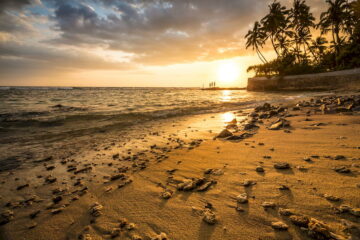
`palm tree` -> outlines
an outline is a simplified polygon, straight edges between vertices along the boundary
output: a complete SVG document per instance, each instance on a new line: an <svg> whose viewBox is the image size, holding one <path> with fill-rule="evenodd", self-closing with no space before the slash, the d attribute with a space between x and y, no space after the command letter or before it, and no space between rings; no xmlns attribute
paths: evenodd
<svg viewBox="0 0 360 240"><path fill-rule="evenodd" d="M258 56L263 63L267 63L267 61L259 49L259 47L262 47L265 42L266 36L266 35L262 28L261 24L257 21L256 21L254 25L252 30L249 30L245 37L247 40L246 45L246 49L250 47L252 47L253 50L255 50Z"/></svg>
<svg viewBox="0 0 360 240"><path fill-rule="evenodd" d="M312 43L310 47L310 48L316 55L316 60L319 62L321 58L322 59L326 49L327 48L326 45L328 42L326 39L326 38L320 36L313 40L312 39Z"/></svg>
<svg viewBox="0 0 360 240"><path fill-rule="evenodd" d="M339 55L340 47L343 40L340 35L341 32L347 32L349 18L351 18L350 9L350 5L347 0L325 0L329 7L326 12L321 13L320 17L320 21L318 26L321 30L321 34L325 34L331 31L332 35L333 43L335 48L335 52L337 56Z"/></svg>
<svg viewBox="0 0 360 240"><path fill-rule="evenodd" d="M351 21L349 22L348 27L349 25L351 26L352 24L352 29L350 39L353 43L358 43L360 40L360 0L353 1L350 5L351 10L350 10L352 17Z"/></svg>
<svg viewBox="0 0 360 240"><path fill-rule="evenodd" d="M273 47L277 55L280 56L280 50L277 46L275 42L281 38L287 37L285 36L289 34L289 32L287 32L288 22L287 16L288 12L288 10L278 2L275 0L274 1L273 3L269 5L269 13L260 21L263 25L264 30L266 33L268 38L270 38Z"/></svg>
<svg viewBox="0 0 360 240"><path fill-rule="evenodd" d="M307 56L306 49L307 47L315 59L315 55L310 48L309 43L312 37L311 32L311 28L315 26L315 19L310 11L310 7L306 4L305 0L294 0L293 6L289 12L289 19L290 25L294 30L295 52L300 53L301 44L304 48L304 55Z"/></svg>
<svg viewBox="0 0 360 240"><path fill-rule="evenodd" d="M284 34L279 34L277 37L277 44L276 42L275 46L282 51L281 56L284 56L288 54L291 45L291 41L287 38L288 36Z"/></svg>

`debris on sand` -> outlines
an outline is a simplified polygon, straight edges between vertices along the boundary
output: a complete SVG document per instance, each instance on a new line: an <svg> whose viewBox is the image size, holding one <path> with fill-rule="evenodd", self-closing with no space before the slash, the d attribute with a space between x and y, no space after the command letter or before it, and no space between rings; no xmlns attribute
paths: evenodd
<svg viewBox="0 0 360 240"><path fill-rule="evenodd" d="M309 222L309 219L305 216L297 215L293 215L289 217L290 221L295 225L301 227L307 227Z"/></svg>
<svg viewBox="0 0 360 240"><path fill-rule="evenodd" d="M331 231L330 233L329 227L322 222L314 218L312 218L309 220L308 227L308 235L313 238L318 239L333 239L332 236Z"/></svg>
<svg viewBox="0 0 360 240"><path fill-rule="evenodd" d="M280 170L288 169L290 168L290 164L286 162L277 162L279 163L275 163L274 166L275 169L282 169Z"/></svg>
<svg viewBox="0 0 360 240"><path fill-rule="evenodd" d="M287 186L285 185L281 185L277 188L280 190L284 190L282 191L289 190L291 189Z"/></svg>
<svg viewBox="0 0 360 240"><path fill-rule="evenodd" d="M256 185L256 181L245 179L247 180L245 180L240 184L245 187L249 187L255 185Z"/></svg>
<svg viewBox="0 0 360 240"><path fill-rule="evenodd" d="M90 208L89 213L90 211L90 215L92 215L94 217L98 217L102 214L101 210L103 209L103 206L97 202L95 202Z"/></svg>
<svg viewBox="0 0 360 240"><path fill-rule="evenodd" d="M272 208L273 210L276 206L277 205L273 202L263 202L262 205L263 208L266 209Z"/></svg>
<svg viewBox="0 0 360 240"><path fill-rule="evenodd" d="M9 223L11 219L12 220L14 218L14 214L13 211L9 210L7 210L3 211L0 215L0 225L3 225Z"/></svg>
<svg viewBox="0 0 360 240"><path fill-rule="evenodd" d="M243 194L240 194L237 196L236 197L237 202L243 204L248 202L248 197L246 193L241 193Z"/></svg>
<svg viewBox="0 0 360 240"><path fill-rule="evenodd" d="M271 224L271 227L276 230L283 231L287 230L288 229L288 225L280 221L276 222L272 222Z"/></svg>
<svg viewBox="0 0 360 240"><path fill-rule="evenodd" d="M198 190L196 191L205 191L209 189L211 185L215 183L215 181L207 181L196 189Z"/></svg>
<svg viewBox="0 0 360 240"><path fill-rule="evenodd" d="M327 194L322 195L325 196L323 197L329 201L337 202L341 200L341 198L331 195Z"/></svg>
<svg viewBox="0 0 360 240"><path fill-rule="evenodd" d="M336 166L338 167L334 167L333 170L339 173L351 173L351 169L347 168L349 167L343 166Z"/></svg>
<svg viewBox="0 0 360 240"><path fill-rule="evenodd" d="M261 173L265 172L264 168L261 166L257 166L255 170L257 170L255 171Z"/></svg>
<svg viewBox="0 0 360 240"><path fill-rule="evenodd" d="M116 174L110 177L110 181L114 181L120 179L125 179L126 177L126 175L122 173L118 174Z"/></svg>
<svg viewBox="0 0 360 240"><path fill-rule="evenodd" d="M74 171L74 174L76 174L88 172L92 170L92 167L90 166L88 167L87 167Z"/></svg>
<svg viewBox="0 0 360 240"><path fill-rule="evenodd" d="M199 191L205 191L209 189L211 185L215 184L216 182L216 181L205 179L207 178L193 178L191 179L185 179L180 182L177 186L177 190L182 191L190 191L194 190Z"/></svg>
<svg viewBox="0 0 360 240"><path fill-rule="evenodd" d="M209 209L205 209L203 213L203 221L211 225L215 224L217 220L216 221L216 216L214 212L213 211Z"/></svg>
<svg viewBox="0 0 360 240"><path fill-rule="evenodd" d="M19 185L16 189L16 190L20 190L24 188L29 187L29 184L22 184L24 185Z"/></svg>
<svg viewBox="0 0 360 240"><path fill-rule="evenodd" d="M51 175L47 176L45 179L45 183L49 184L53 183L57 181L57 178L56 178Z"/></svg>
<svg viewBox="0 0 360 240"><path fill-rule="evenodd" d="M279 208L279 211L278 211L280 215L285 216L289 216L294 215L294 212L293 211L289 209Z"/></svg>
<svg viewBox="0 0 360 240"><path fill-rule="evenodd" d="M164 199L168 199L172 197L173 193L171 190L167 189L166 189L161 193L161 197Z"/></svg>
<svg viewBox="0 0 360 240"><path fill-rule="evenodd" d="M226 138L234 135L228 130L226 129L222 130L215 138Z"/></svg>
<svg viewBox="0 0 360 240"><path fill-rule="evenodd" d="M162 233L159 234L155 236L150 238L152 240L168 240L169 239L166 234L162 232Z"/></svg>
<svg viewBox="0 0 360 240"><path fill-rule="evenodd" d="M53 214L53 215L61 213L65 208L64 204L63 206L62 206L58 208L53 209L51 210L51 214Z"/></svg>
<svg viewBox="0 0 360 240"><path fill-rule="evenodd" d="M279 118L277 121L273 122L269 128L267 129L272 130L278 130L284 128L290 127L290 122L287 120L283 118Z"/></svg>
<svg viewBox="0 0 360 240"><path fill-rule="evenodd" d="M36 218L40 213L42 211L39 210L37 210L35 211L31 213L30 213L29 217L32 219Z"/></svg>

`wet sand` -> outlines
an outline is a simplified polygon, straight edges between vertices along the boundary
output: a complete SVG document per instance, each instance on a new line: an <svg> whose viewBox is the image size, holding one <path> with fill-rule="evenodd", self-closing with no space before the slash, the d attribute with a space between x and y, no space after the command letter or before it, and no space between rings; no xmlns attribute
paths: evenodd
<svg viewBox="0 0 360 240"><path fill-rule="evenodd" d="M263 106L258 112L248 111L231 113L200 115L195 117L172 120L162 123L144 137L126 142L121 135L113 135L101 144L88 144L90 148L66 155L67 149L53 153L49 151L43 156L17 169L0 173L2 239L45 239L238 239L360 239L360 117L356 102L351 111L346 109L350 103L347 98L337 104L338 98L328 100L323 97L324 102L303 102L298 106L284 104L284 108ZM228 124L229 138L214 138L224 127L223 121L231 121L234 115L238 121Z"/></svg>

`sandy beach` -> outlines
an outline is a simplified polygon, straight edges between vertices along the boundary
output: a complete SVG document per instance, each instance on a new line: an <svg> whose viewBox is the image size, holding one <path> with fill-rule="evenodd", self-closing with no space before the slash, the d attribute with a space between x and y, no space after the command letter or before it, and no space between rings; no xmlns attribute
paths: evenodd
<svg viewBox="0 0 360 240"><path fill-rule="evenodd" d="M359 96L332 96L301 100L299 104L288 102L280 106L262 105L256 109L172 119L157 123L156 130L127 141L116 132L106 134L101 144L94 145L87 139L72 146L74 151L69 153L69 146L58 149L24 164L19 168L1 172L1 238L15 240L88 239L246 239L360 239L360 139Z"/></svg>
<svg viewBox="0 0 360 240"><path fill-rule="evenodd" d="M0 240L329 240L360 240L360 0L152 0L0 0Z"/></svg>

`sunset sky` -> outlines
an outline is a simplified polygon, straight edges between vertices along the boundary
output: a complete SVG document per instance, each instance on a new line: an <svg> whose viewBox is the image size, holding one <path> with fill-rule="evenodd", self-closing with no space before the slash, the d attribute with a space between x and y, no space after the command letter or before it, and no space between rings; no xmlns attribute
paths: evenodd
<svg viewBox="0 0 360 240"><path fill-rule="evenodd" d="M237 86L244 87L249 75L245 72L249 65L260 63L252 49L245 50L245 35L254 22L265 16L270 0L148 0L144 1L132 0L0 0L0 86L103 86L148 87L200 87L216 80L223 87ZM219 74L224 66L235 66L237 77L230 81L222 80ZM307 0L315 16L324 10L325 0ZM279 1L288 6L293 1L283 0ZM266 51L266 55L269 59L275 54Z"/></svg>

